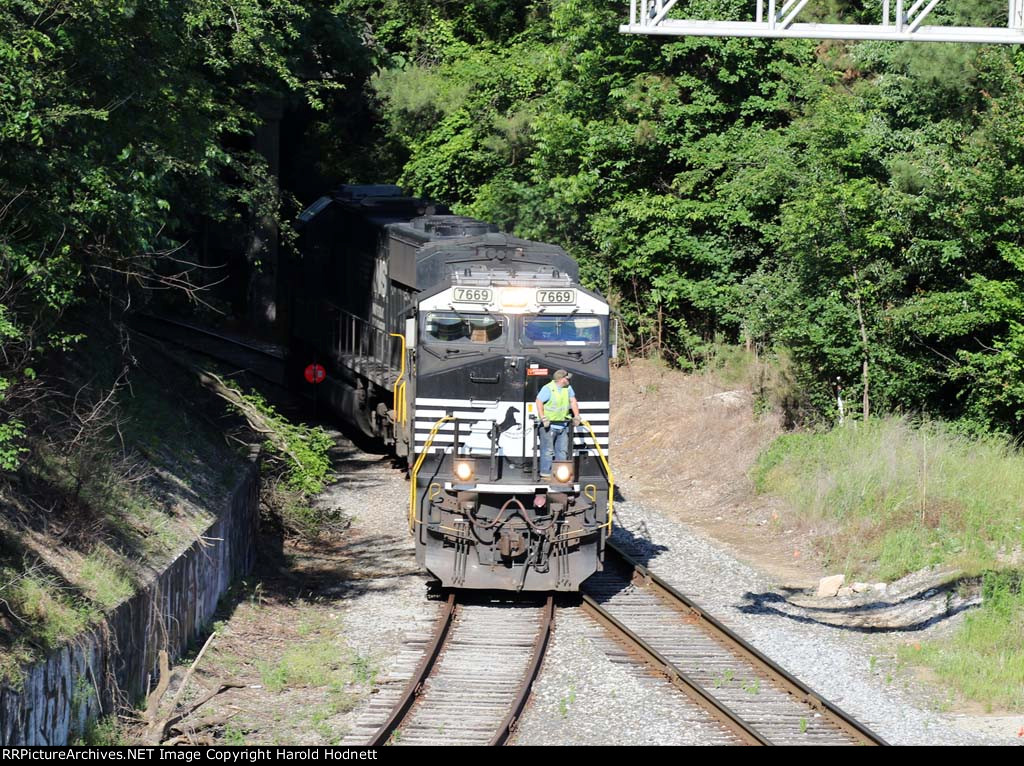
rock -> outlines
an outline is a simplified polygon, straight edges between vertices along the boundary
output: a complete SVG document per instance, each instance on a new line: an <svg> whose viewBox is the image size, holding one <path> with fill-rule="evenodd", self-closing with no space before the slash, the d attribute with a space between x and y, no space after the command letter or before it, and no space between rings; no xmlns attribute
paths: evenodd
<svg viewBox="0 0 1024 766"><path fill-rule="evenodd" d="M855 593L851 587L840 587L837 592L837 597L844 598L852 596Z"/></svg>
<svg viewBox="0 0 1024 766"><path fill-rule="evenodd" d="M821 578L819 581L817 594L819 598L828 598L835 597L845 582L845 575L840 574Z"/></svg>
<svg viewBox="0 0 1024 766"><path fill-rule="evenodd" d="M703 400L723 405L727 408L732 409L742 407L747 403L748 395L743 391L737 390L735 391L728 391L704 397Z"/></svg>
<svg viewBox="0 0 1024 766"><path fill-rule="evenodd" d="M878 582L880 583L876 583L872 586L875 591L883 595L887 593L888 588L887 584L883 582Z"/></svg>
<svg viewBox="0 0 1024 766"><path fill-rule="evenodd" d="M862 593L866 592L872 588L870 584L862 582L854 582L851 587L854 593Z"/></svg>

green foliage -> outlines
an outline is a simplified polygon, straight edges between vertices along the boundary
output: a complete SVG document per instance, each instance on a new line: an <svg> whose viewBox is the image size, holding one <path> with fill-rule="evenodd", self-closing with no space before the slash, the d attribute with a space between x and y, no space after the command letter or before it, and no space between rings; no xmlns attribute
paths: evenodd
<svg viewBox="0 0 1024 766"><path fill-rule="evenodd" d="M96 602L105 609L109 609L117 605L135 593L135 587L120 561L108 550L97 548L84 561L81 568L80 581L92 601Z"/></svg>
<svg viewBox="0 0 1024 766"><path fill-rule="evenodd" d="M0 6L0 218L0 394L0 470L10 470L19 464L23 407L33 398L22 373L40 354L72 341L56 324L64 312L96 288L114 299L114 307L138 300L140 290L188 286L199 227L212 221L231 236L248 221L278 217L281 201L264 159L253 151L252 136L265 118L261 115L295 101L323 111L339 97L351 52L357 48L342 8L309 0L142 0L92 1L10 0Z"/></svg>
<svg viewBox="0 0 1024 766"><path fill-rule="evenodd" d="M122 728L116 715L112 715L97 719L93 719L88 722L81 738L74 742L74 746L99 747L122 746L129 744L129 740Z"/></svg>
<svg viewBox="0 0 1024 766"><path fill-rule="evenodd" d="M0 566L0 596L21 622L19 626L21 632L30 634L36 647L48 650L56 648L75 636L98 619L100 614L92 604L62 587L58 579L36 568L18 569ZM20 663L28 661L32 655L22 641L15 640L13 647L4 640L4 653L0 657L0 680L16 679Z"/></svg>
<svg viewBox="0 0 1024 766"><path fill-rule="evenodd" d="M955 565L971 573L997 566L1001 558L1024 546L1024 524L1020 512L1020 498L1024 492L1024 455L1003 438L965 436L937 423L911 424L895 417L834 428L827 432L783 435L760 456L753 477L758 491L778 493L792 504L795 522L817 530L819 545L829 561L854 573L893 579L931 564Z"/></svg>
<svg viewBox="0 0 1024 766"><path fill-rule="evenodd" d="M350 681L350 671L345 661L344 652L331 640L305 641L302 646L287 650L277 663L258 662L258 666L263 684L271 691L278 692L297 687L320 687L333 686L339 688Z"/></svg>
<svg viewBox="0 0 1024 766"><path fill-rule="evenodd" d="M259 414L262 423L269 427L270 433L264 445L287 465L282 476L285 486L305 499L320 492L327 480L331 478L331 461L329 453L335 445L329 434L319 426L310 427L292 421L281 415L257 392L243 393L235 390L245 404L237 409L244 415L249 407Z"/></svg>
<svg viewBox="0 0 1024 766"><path fill-rule="evenodd" d="M29 450L19 442L25 437L25 425L20 419L12 419L0 424L0 470L9 471L15 470L20 463L20 457Z"/></svg>
<svg viewBox="0 0 1024 766"><path fill-rule="evenodd" d="M1019 51L1000 46L859 44L695 38L667 41L618 34L622 10L599 0L573 0L528 6L498 0L449 6L351 0L349 6L373 24L383 70L373 83L391 139L408 155L400 181L526 237L559 242L579 259L585 280L609 296L635 346L692 366L712 357L717 340L749 341L790 358L801 398L824 420L835 416L834 383L842 385L848 413L858 417L864 400L876 412L922 411L962 421L965 428L1022 433L1021 251L1024 244L1024 65ZM936 9L936 20L958 23L988 23L1000 13L995 1ZM732 0L680 2L678 12L712 17L751 11L748 4ZM847 3L834 3L823 16L855 13Z"/></svg>

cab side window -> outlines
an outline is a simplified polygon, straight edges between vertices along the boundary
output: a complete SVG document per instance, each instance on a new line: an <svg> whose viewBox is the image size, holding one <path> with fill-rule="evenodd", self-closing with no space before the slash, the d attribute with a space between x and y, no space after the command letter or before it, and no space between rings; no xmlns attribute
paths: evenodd
<svg viewBox="0 0 1024 766"><path fill-rule="evenodd" d="M427 315L424 327L424 339L429 342L469 344L483 344L494 343L503 337L505 331L503 318L489 315L474 315L451 312L432 312Z"/></svg>
<svg viewBox="0 0 1024 766"><path fill-rule="evenodd" d="M593 316L548 316L529 316L524 318L523 338L526 345L595 345L600 343L602 338L602 327L600 318Z"/></svg>

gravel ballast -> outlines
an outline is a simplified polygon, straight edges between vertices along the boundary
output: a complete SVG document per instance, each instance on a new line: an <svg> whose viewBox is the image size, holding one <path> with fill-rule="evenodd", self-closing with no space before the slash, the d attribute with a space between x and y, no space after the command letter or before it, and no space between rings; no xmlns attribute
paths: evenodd
<svg viewBox="0 0 1024 766"><path fill-rule="evenodd" d="M683 524L665 519L654 511L626 501L616 506L620 528L615 529L614 539L633 552L638 553L649 568L705 608L765 654L830 701L852 715L894 745L959 744L1007 744L1012 739L962 731L956 717L930 711L922 704L925 694L907 679L893 681L890 672L871 659L878 651L879 637L862 631L851 631L816 623L806 614L786 615L762 608L762 602L785 598L766 577L688 530ZM893 645L901 636L890 631L884 640Z"/></svg>
<svg viewBox="0 0 1024 766"><path fill-rule="evenodd" d="M956 744L1007 744L1021 741L1008 733L1013 720L990 720L1001 736L964 728L971 719L930 710L926 694L912 681L878 658L882 639L892 647L901 636L897 633L878 634L815 623L810 609L782 613L764 606L785 597L768 578L687 528L649 508L629 501L618 503L615 539L636 553L651 570L688 595L781 666L895 745ZM600 629L579 608L562 606L557 612L555 636L513 743L540 745L606 744L725 744L731 739L669 684L630 666ZM426 599L425 574L416 570L412 543L405 526L406 484L399 473L377 459L326 492L323 500L354 514L353 533L366 556L356 558L358 581L345 599L344 620L347 645L374 658L382 688L407 676L409 636L420 641L438 605ZM369 700L347 716L352 725L368 710Z"/></svg>

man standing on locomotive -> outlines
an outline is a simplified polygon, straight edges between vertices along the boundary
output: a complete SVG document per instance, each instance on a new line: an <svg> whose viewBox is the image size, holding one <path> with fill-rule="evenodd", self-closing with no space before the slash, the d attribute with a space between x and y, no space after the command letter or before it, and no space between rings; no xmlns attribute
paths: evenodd
<svg viewBox="0 0 1024 766"><path fill-rule="evenodd" d="M551 382L541 388L536 399L537 418L541 421L540 440L540 476L546 478L551 476L553 461L567 460L572 429L580 423L579 408L574 390L570 384L571 374L564 370L557 370L554 374ZM569 419L570 409L573 417Z"/></svg>

